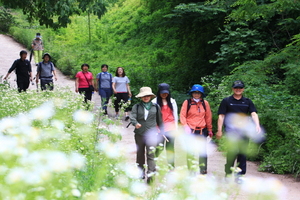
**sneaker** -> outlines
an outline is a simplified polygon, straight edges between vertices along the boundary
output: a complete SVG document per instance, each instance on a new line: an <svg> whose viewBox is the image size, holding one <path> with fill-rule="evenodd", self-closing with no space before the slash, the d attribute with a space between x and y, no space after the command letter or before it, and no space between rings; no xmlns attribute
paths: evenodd
<svg viewBox="0 0 300 200"><path fill-rule="evenodd" d="M119 119L119 115L117 113L115 116L115 119Z"/></svg>
<svg viewBox="0 0 300 200"><path fill-rule="evenodd" d="M205 170L200 170L200 174L202 175L206 175L207 173L207 171Z"/></svg>
<svg viewBox="0 0 300 200"><path fill-rule="evenodd" d="M108 113L106 109L104 112L104 115L108 115Z"/></svg>
<svg viewBox="0 0 300 200"><path fill-rule="evenodd" d="M125 119L125 121L128 121L129 120L129 116L126 116Z"/></svg>

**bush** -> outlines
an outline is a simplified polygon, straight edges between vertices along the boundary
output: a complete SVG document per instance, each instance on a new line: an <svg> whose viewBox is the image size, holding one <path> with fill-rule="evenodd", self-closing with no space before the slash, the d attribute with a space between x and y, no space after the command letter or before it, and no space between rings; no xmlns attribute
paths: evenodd
<svg viewBox="0 0 300 200"><path fill-rule="evenodd" d="M5 7L0 6L0 31L2 31L6 33L8 32L10 27L15 24L15 21L13 16L12 15L9 11L10 10L3 8Z"/></svg>

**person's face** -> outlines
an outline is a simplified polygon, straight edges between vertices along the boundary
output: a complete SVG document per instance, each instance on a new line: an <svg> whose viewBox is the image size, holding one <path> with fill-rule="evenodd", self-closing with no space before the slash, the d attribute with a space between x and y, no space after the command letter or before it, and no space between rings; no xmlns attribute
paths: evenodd
<svg viewBox="0 0 300 200"><path fill-rule="evenodd" d="M88 71L88 67L87 66L83 66L82 69L82 71L86 71L84 72Z"/></svg>
<svg viewBox="0 0 300 200"><path fill-rule="evenodd" d="M196 91L192 93L192 97L195 99L200 99L202 95L201 92Z"/></svg>
<svg viewBox="0 0 300 200"><path fill-rule="evenodd" d="M236 95L241 95L243 93L244 89L245 88L236 87L238 88L233 88L233 93Z"/></svg>
<svg viewBox="0 0 300 200"><path fill-rule="evenodd" d="M28 55L24 53L22 54L21 55L21 59L24 60L25 60L27 56Z"/></svg>
<svg viewBox="0 0 300 200"><path fill-rule="evenodd" d="M151 101L151 97L153 96L149 95L147 96L141 97L141 100L146 103L150 102Z"/></svg>
<svg viewBox="0 0 300 200"><path fill-rule="evenodd" d="M104 72L107 72L108 70L109 69L105 66L101 69L103 73Z"/></svg>
<svg viewBox="0 0 300 200"><path fill-rule="evenodd" d="M46 55L45 57L44 55L44 61L47 62L50 60L50 57Z"/></svg>
<svg viewBox="0 0 300 200"><path fill-rule="evenodd" d="M118 68L118 72L117 70L119 76L122 76L123 72L123 69L122 68Z"/></svg>
<svg viewBox="0 0 300 200"><path fill-rule="evenodd" d="M167 98L169 94L167 93L161 93L160 96L162 99L166 99Z"/></svg>

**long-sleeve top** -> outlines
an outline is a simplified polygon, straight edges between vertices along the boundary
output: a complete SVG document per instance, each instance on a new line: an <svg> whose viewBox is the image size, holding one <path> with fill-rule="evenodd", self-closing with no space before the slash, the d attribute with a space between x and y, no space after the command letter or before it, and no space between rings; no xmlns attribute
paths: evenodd
<svg viewBox="0 0 300 200"><path fill-rule="evenodd" d="M26 59L24 60L18 59L16 60L15 60L13 64L9 70L8 69L8 73L10 73L14 70L16 70L17 79L18 81L22 81L29 80L30 74L32 71L31 65L29 61Z"/></svg>
<svg viewBox="0 0 300 200"><path fill-rule="evenodd" d="M161 111L159 105L152 104L152 105L145 120L145 109L141 102L133 106L130 115L130 119L133 126L136 126L138 123L142 125L141 127L137 129L135 127L134 132L136 134L143 135L147 133L152 131L158 133L159 131L162 135L164 133L162 116Z"/></svg>
<svg viewBox="0 0 300 200"><path fill-rule="evenodd" d="M175 129L179 128L178 127L178 107L175 99L171 98L170 100L173 108L173 114L175 126ZM155 98L151 101L154 103L157 103L157 98Z"/></svg>
<svg viewBox="0 0 300 200"><path fill-rule="evenodd" d="M206 111L204 108L201 101L197 102L195 102L192 98L191 100L191 104L190 108L187 113L188 105L188 100L185 100L182 105L180 113L180 121L183 126L187 125L192 129L203 129L207 127L208 131L212 131L212 114L209 103L205 100L204 101L206 109Z"/></svg>

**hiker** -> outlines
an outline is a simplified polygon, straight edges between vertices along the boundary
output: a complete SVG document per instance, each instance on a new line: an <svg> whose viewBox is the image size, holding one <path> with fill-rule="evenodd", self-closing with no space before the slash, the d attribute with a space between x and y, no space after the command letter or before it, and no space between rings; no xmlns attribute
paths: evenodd
<svg viewBox="0 0 300 200"><path fill-rule="evenodd" d="M104 64L102 65L101 66L101 71L103 72L98 73L96 77L97 82L97 86L96 90L98 90L100 97L101 95L101 101L103 111L104 109L104 114L107 115L107 105L111 96L112 96L112 74L106 71L108 71L108 65Z"/></svg>
<svg viewBox="0 0 300 200"><path fill-rule="evenodd" d="M32 46L31 44L34 54L34 58L36 66L38 66L38 63L42 62L42 56L44 48L43 46L43 42L41 38L41 34L40 33L36 33L36 37L33 39L32 44Z"/></svg>
<svg viewBox="0 0 300 200"><path fill-rule="evenodd" d="M57 80L56 71L54 65L50 60L51 60L51 57L49 53L45 53L42 58L43 58L43 61L38 64L36 78L36 84L38 84L38 80L40 79L41 86L41 90L47 90L45 89L53 90L54 86L53 85L53 75L55 79L56 82Z"/></svg>
<svg viewBox="0 0 300 200"><path fill-rule="evenodd" d="M89 64L82 64L81 67L82 71L78 72L75 77L76 77L75 84L75 92L77 93L84 94L84 100L86 104L88 99L90 102L92 98L92 94L94 91L94 87L93 74L87 70L89 69Z"/></svg>
<svg viewBox="0 0 300 200"><path fill-rule="evenodd" d="M10 74L10 73L15 70L16 75L17 79L17 83L18 91L20 92L25 91L28 89L30 82L31 80L32 82L32 71L30 62L26 59L27 55L27 53L25 50L21 50L23 51L20 51L20 59L15 60L11 67L8 71L7 75L4 78L5 81Z"/></svg>
<svg viewBox="0 0 300 200"><path fill-rule="evenodd" d="M152 92L151 87L141 87L139 94L135 97L141 99L141 102L136 104L132 107L132 111L130 115L130 120L133 126L135 127L134 132L135 141L137 148L137 154L136 161L138 165L139 169L141 169L142 173L142 177L140 178L145 178L145 149L146 147L147 169L147 183L151 183L153 180L153 176L156 170L155 155L155 148L157 144L157 139L158 134L164 134L163 128L163 124L161 110L158 104L151 103L151 99L156 96Z"/></svg>
<svg viewBox="0 0 300 200"><path fill-rule="evenodd" d="M165 141L164 137L158 138L161 145L162 146L159 148L164 148L164 142L166 142L167 161L170 166L170 167L174 168L175 167L174 163L174 151L175 131L177 130L178 126L178 108L175 99L171 98L170 86L166 83L162 83L158 85L157 97L152 100L153 103L157 103L161 108L162 115L164 126L164 134L167 140ZM158 157L161 152L162 151L158 148L157 150L156 148L156 157Z"/></svg>
<svg viewBox="0 0 300 200"><path fill-rule="evenodd" d="M129 85L130 81L126 75L124 70L121 66L116 69L115 76L112 81L112 85L113 91L115 95L116 99L114 101L115 112L116 112L115 118L118 119L119 117L119 112L121 101L122 99L123 103L122 101L123 104L127 102L130 96L130 99L132 95L131 92L130 87ZM129 109L128 106L126 106L125 111L125 121L129 121L129 117L128 113Z"/></svg>
<svg viewBox="0 0 300 200"><path fill-rule="evenodd" d="M232 168L234 165L235 160L237 160L237 166L242 170L236 175L241 176L246 175L246 153L249 141L249 138L243 134L242 127L246 125L245 123L241 123L243 119L249 120L247 115L251 115L253 121L255 125L255 134L261 132L261 130L256 108L251 100L243 96L244 88L245 86L243 82L239 80L233 82L232 87L233 95L227 97L222 100L218 110L218 130L216 136L218 140L223 136L222 130L223 124L225 128L226 137L231 141L238 141L233 143L229 146L227 146L227 151L225 169L226 176L233 174ZM242 117L246 115L246 118Z"/></svg>
<svg viewBox="0 0 300 200"><path fill-rule="evenodd" d="M188 139L188 137L192 136L191 140L198 142L196 146L201 145L201 151L197 152L199 159L200 174L207 174L207 141L208 135L210 138L213 136L212 129L212 115L210 107L208 101L204 100L205 95L204 92L204 88L198 84L194 84L189 92L192 98L184 101L181 108L180 115L180 121L185 130ZM189 170L193 169L192 168L192 162L194 157L193 152L187 152L187 165ZM194 147L188 147L194 150Z"/></svg>

